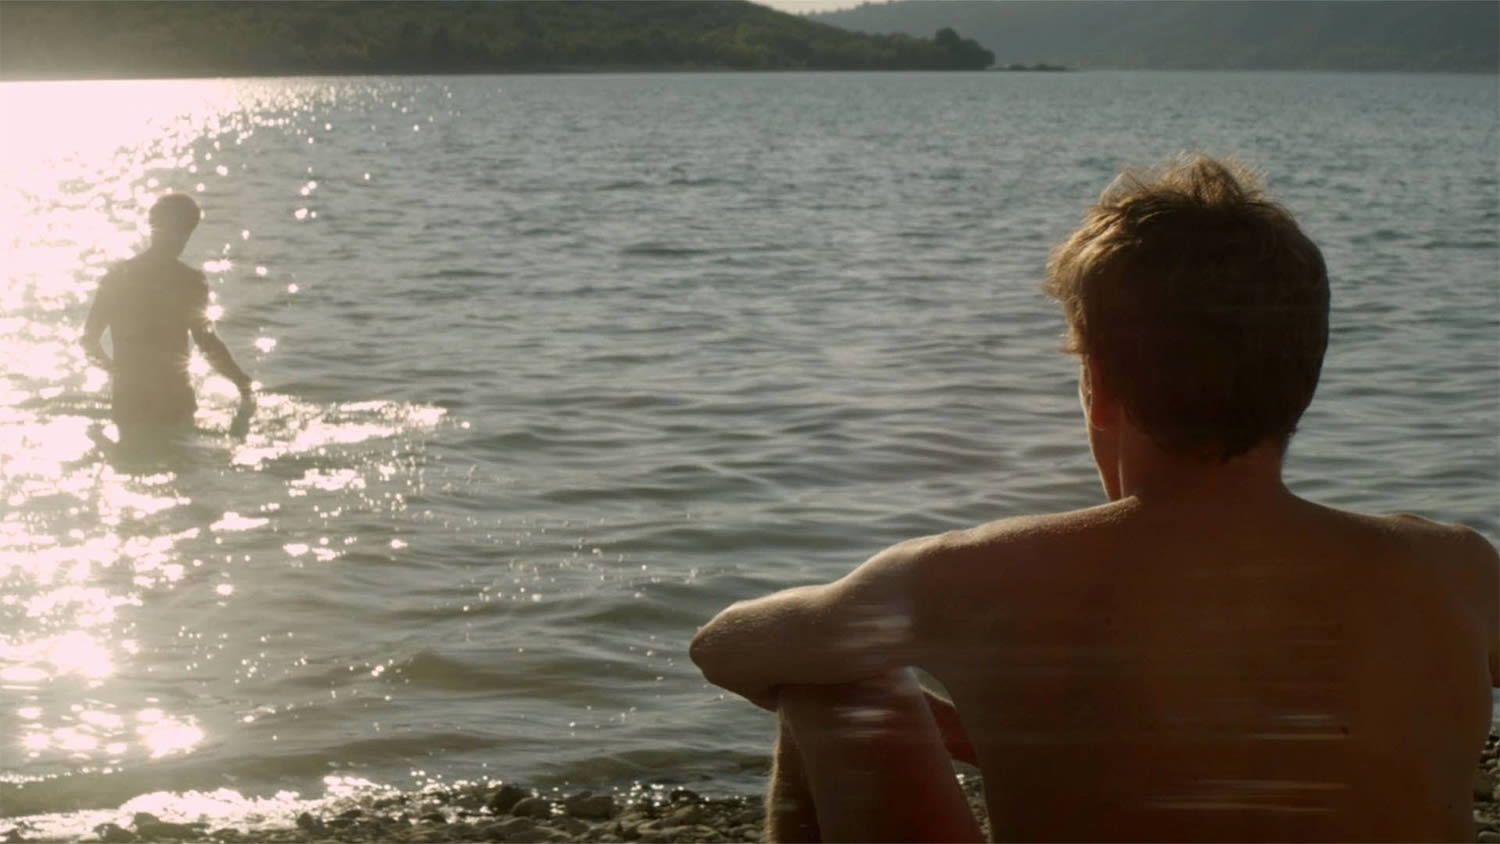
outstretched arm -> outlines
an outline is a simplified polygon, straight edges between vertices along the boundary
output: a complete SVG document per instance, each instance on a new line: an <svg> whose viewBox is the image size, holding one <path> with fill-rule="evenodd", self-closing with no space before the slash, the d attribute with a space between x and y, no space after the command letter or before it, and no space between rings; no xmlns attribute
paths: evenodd
<svg viewBox="0 0 1500 844"><path fill-rule="evenodd" d="M242 396L248 398L251 392L252 382L249 376L237 365L228 349L215 332L207 314L208 297L206 285L201 290L201 301L193 311L194 316L190 329L192 337L214 370L233 382Z"/></svg>
<svg viewBox="0 0 1500 844"><path fill-rule="evenodd" d="M211 329L193 329L192 334L195 341L214 370L230 380L235 384L242 396L249 397L252 386L252 380L237 364L223 342Z"/></svg>
<svg viewBox="0 0 1500 844"><path fill-rule="evenodd" d="M922 603L917 579L923 539L890 548L867 561L847 576L830 584L796 588L730 606L699 631L690 645L690 656L710 682L734 692L767 709L776 709L778 686L839 684L867 679L919 662L917 625L913 610Z"/></svg>

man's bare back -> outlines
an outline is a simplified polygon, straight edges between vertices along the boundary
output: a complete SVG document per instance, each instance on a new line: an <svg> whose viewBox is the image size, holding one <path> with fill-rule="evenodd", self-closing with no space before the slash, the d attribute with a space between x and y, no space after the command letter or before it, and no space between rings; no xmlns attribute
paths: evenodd
<svg viewBox="0 0 1500 844"><path fill-rule="evenodd" d="M1079 399L1089 447L1109 504L1085 510L1011 519L892 546L833 583L792 589L730 606L699 631L689 651L707 679L781 715L767 806L771 840L957 840L980 833L953 779L951 759L980 766L993 837L1003 840L1473 840L1471 779L1489 730L1492 687L1500 687L1500 560L1491 544L1471 529L1408 516L1376 517L1334 510L1295 497L1281 482L1287 445L1315 389L1328 336L1328 281L1321 254L1283 208L1267 201L1247 173L1232 165L1198 157L1147 181L1129 175L1110 187L1049 261L1047 290L1063 304L1070 350L1079 354ZM912 669L927 671L951 693L951 702L917 687Z"/></svg>
<svg viewBox="0 0 1500 844"><path fill-rule="evenodd" d="M912 608L921 667L947 686L984 773L993 834L999 840L1085 839L1288 840L1473 840L1469 783L1490 722L1490 687L1497 684L1497 595L1495 552L1468 530L1409 518L1374 518L1330 510L1287 496L1260 512L1218 512L1183 501L1160 509L1132 499L1077 513L999 523L916 545L922 572ZM976 660L971 642L1003 643Z"/></svg>

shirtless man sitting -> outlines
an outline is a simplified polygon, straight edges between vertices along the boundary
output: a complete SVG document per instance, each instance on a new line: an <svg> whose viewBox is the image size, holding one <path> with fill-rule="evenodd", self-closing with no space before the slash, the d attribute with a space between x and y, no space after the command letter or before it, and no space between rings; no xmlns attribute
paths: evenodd
<svg viewBox="0 0 1500 844"><path fill-rule="evenodd" d="M115 266L102 278L89 314L81 341L89 360L110 371L112 378L112 414L123 446L147 436L192 427L197 402L188 375L191 336L213 368L235 384L247 405L251 398L252 383L215 333L207 312L209 293L204 274L178 260L201 217L200 207L186 194L168 194L156 202L150 210L151 243L144 252ZM112 361L100 342L106 328L110 333L114 356Z"/></svg>
<svg viewBox="0 0 1500 844"><path fill-rule="evenodd" d="M837 581L733 604L697 633L690 653L708 680L781 715L766 821L770 840L975 840L982 834L955 781L952 758L979 766L995 840L1474 840L1471 779L1491 721L1491 690L1500 680L1500 569L1494 548L1474 530L1406 515L1376 516L1334 510L1294 496L1281 482L1281 464L1296 423L1313 396L1328 335L1328 282L1319 249L1237 166L1199 157L1113 183L1050 258L1046 290L1063 304L1070 350L1080 356L1080 398L1092 453L1109 503L1080 511L1015 518L893 545ZM952 702L920 688L911 669L922 669L946 688Z"/></svg>

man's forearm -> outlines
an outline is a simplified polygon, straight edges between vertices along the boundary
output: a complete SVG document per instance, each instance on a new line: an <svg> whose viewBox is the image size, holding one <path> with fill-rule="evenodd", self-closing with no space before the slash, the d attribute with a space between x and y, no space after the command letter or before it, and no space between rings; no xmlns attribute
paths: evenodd
<svg viewBox="0 0 1500 844"><path fill-rule="evenodd" d="M755 600L736 603L720 613L699 631L690 645L690 657L709 681L742 696L767 709L776 709L775 687L784 684L810 682L798 670L798 655L783 646L788 639L803 644L802 656L820 644L809 633L809 612L804 597L813 595L820 587L800 587Z"/></svg>
<svg viewBox="0 0 1500 844"><path fill-rule="evenodd" d="M236 363L225 345L216 335L208 334L197 339L205 358L216 371L233 382L243 392L248 391L252 380Z"/></svg>
<svg viewBox="0 0 1500 844"><path fill-rule="evenodd" d="M762 705L774 709L778 686L836 685L875 678L899 667L921 665L923 652L917 640L913 606L912 560L911 550L904 545L885 550L834 583L796 588L732 605L709 622L693 640L689 654L709 681Z"/></svg>

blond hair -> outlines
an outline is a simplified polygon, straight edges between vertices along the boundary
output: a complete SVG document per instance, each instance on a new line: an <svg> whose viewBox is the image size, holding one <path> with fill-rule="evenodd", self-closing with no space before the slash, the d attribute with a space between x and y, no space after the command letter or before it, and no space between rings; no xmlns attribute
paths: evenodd
<svg viewBox="0 0 1500 844"><path fill-rule="evenodd" d="M1066 351L1088 356L1137 426L1167 452L1227 460L1268 441L1284 449L1315 391L1328 336L1329 289L1323 257L1286 209L1264 197L1255 175L1238 163L1201 156L1181 156L1153 171L1122 173L1087 211L1081 227L1051 252L1044 290L1061 303L1067 324Z"/></svg>

